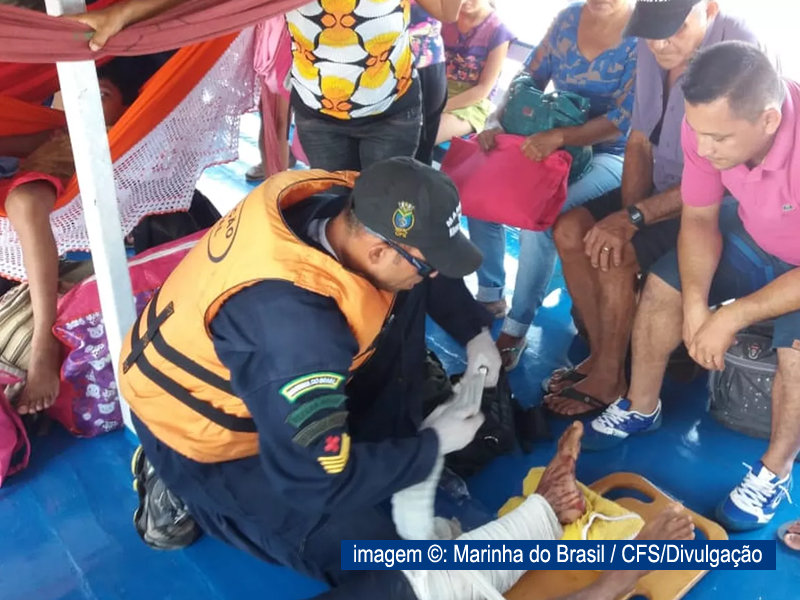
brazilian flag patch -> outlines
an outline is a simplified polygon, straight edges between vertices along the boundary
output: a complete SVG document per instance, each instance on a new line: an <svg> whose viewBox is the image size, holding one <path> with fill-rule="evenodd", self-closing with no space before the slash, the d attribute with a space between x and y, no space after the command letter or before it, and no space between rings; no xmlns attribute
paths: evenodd
<svg viewBox="0 0 800 600"><path fill-rule="evenodd" d="M327 372L322 372L303 376L293 380L281 388L280 393L288 402L293 403L299 398L308 393L319 390L334 390L338 388L346 378L342 375L337 373Z"/></svg>

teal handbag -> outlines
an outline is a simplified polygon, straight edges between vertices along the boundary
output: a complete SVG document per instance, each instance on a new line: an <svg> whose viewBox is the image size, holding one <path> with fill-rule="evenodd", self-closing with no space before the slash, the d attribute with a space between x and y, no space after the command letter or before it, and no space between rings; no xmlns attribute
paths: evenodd
<svg viewBox="0 0 800 600"><path fill-rule="evenodd" d="M506 133L516 135L527 136L557 128L580 126L587 122L590 105L589 100L571 92L560 92L544 93L537 88L531 76L527 74L520 74L510 84L507 103L500 120L501 125ZM577 181L588 171L593 155L592 146L567 146L563 148L573 157L569 178L569 183Z"/></svg>

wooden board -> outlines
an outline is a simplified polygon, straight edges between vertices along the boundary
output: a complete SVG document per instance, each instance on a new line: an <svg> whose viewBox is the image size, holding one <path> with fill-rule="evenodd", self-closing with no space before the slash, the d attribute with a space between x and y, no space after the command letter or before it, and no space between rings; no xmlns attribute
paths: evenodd
<svg viewBox="0 0 800 600"><path fill-rule="evenodd" d="M614 489L623 494L614 501L625 508L638 514L648 522L670 504L674 502L645 478L632 473L614 473L588 486L603 497ZM585 588L599 577L600 571L528 571L506 595L507 600L553 600ZM641 579L632 593L624 596L619 600L640 596L653 600L678 600L684 597L707 572L698 570L654 571ZM698 531L710 540L725 540L729 537L721 526L693 512L688 510ZM653 501L648 503L626 495L624 491L636 491Z"/></svg>

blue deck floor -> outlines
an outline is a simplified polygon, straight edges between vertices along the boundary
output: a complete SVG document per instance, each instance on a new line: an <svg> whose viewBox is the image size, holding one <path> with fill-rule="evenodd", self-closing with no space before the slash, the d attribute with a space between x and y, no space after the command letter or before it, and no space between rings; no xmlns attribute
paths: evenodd
<svg viewBox="0 0 800 600"><path fill-rule="evenodd" d="M260 599L291 600L309 598L325 587L281 568L272 567L205 537L184 551L164 553L149 549L140 541L131 523L136 501L128 471L133 441L122 431L91 440L76 440L57 427L46 436L35 438L31 466L0 488L0 600L166 599L175 600L237 600ZM697 512L712 517L714 506L746 472L741 462L754 463L765 448L765 443L724 429L706 414L705 380L689 385L666 384L664 425L658 432L632 441L620 449L580 457L578 477L588 483L614 471L638 472ZM540 380L568 357L578 359L582 348L573 341L569 299L558 276L531 332L529 347L511 381L517 395L528 404L540 399ZM728 600L791 600L800 599L800 558L779 547L777 572L711 572L688 595L689 600L721 598ZM505 456L467 483L475 503L493 512L521 489L521 482L530 467L545 464L552 454L553 444L540 444L532 454ZM243 139L243 154L246 161L212 170L200 186L217 202L224 193L230 206L250 188L241 180L248 165L258 159L250 138ZM452 370L460 368L462 354L443 333L430 326L430 343ZM797 508L785 503L772 525L743 537L750 539L774 539L777 524L798 516ZM516 245L511 239L509 265L513 270ZM552 423L555 434L564 424Z"/></svg>

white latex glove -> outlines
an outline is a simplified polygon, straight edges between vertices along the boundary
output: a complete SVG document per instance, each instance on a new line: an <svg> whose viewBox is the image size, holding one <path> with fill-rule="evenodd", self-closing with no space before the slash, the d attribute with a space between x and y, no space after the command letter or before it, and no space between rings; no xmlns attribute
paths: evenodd
<svg viewBox="0 0 800 600"><path fill-rule="evenodd" d="M480 411L476 414L470 414L463 409L456 406L450 401L435 408L422 424L422 429L431 428L436 432L439 439L439 447L440 455L445 455L463 449L471 442L484 421L484 416Z"/></svg>
<svg viewBox="0 0 800 600"><path fill-rule="evenodd" d="M488 329L484 328L481 333L468 342L466 346L467 359L467 367L466 376L476 375L482 367L486 367L487 371L486 378L485 387L490 388L496 387L498 382L500 369L502 365L502 359L494 341Z"/></svg>

